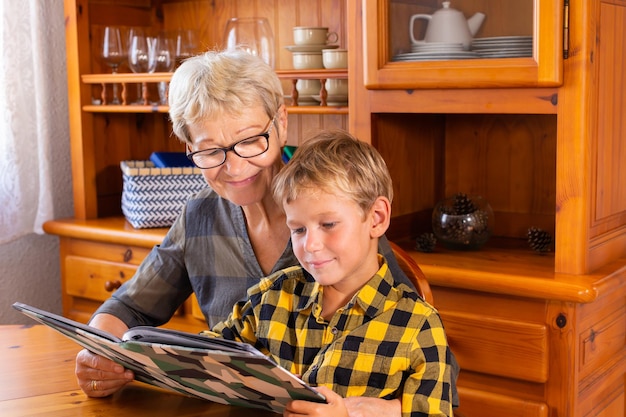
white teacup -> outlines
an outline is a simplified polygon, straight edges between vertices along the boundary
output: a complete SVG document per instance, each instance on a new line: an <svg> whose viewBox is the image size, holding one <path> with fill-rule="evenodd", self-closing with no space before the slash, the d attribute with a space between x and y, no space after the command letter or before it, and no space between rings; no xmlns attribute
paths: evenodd
<svg viewBox="0 0 626 417"><path fill-rule="evenodd" d="M300 52L293 52L292 55L293 65L294 69L319 69L324 68L323 64L322 53Z"/></svg>
<svg viewBox="0 0 626 417"><path fill-rule="evenodd" d="M329 96L335 96L348 97L348 79L326 79L325 87Z"/></svg>
<svg viewBox="0 0 626 417"><path fill-rule="evenodd" d="M322 49L322 55L324 68L331 69L342 69L348 67L348 53L346 49Z"/></svg>
<svg viewBox="0 0 626 417"><path fill-rule="evenodd" d="M338 41L338 36L336 32L329 32L328 27L308 27L301 26L293 28L293 34L295 45L324 45L328 43L334 43Z"/></svg>
<svg viewBox="0 0 626 417"><path fill-rule="evenodd" d="M316 79L299 79L296 83L296 87L298 92L300 96L307 96L318 95L320 94L321 84L320 80Z"/></svg>

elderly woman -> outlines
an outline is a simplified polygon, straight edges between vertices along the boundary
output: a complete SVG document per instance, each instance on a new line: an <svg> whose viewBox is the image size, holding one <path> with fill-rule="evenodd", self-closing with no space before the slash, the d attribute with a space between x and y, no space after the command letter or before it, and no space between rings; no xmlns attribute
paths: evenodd
<svg viewBox="0 0 626 417"><path fill-rule="evenodd" d="M167 322L178 308L192 293L196 295L209 327L227 317L235 303L246 296L247 289L262 277L297 263L291 247L290 236L281 207L272 199L271 182L283 166L281 152L287 141L288 116L283 100L282 85L273 70L256 57L240 51L209 52L185 61L175 72L171 80L169 95L170 116L176 136L187 145L189 158L200 168L209 187L191 197L161 244L155 247L140 266L135 276L121 287L94 313L90 325L120 336L130 327L141 325L159 326ZM76 374L80 387L88 396L97 397L107 396L117 391L134 378L132 372L84 349L76 357ZM379 249L388 260L394 274L410 285L407 277L400 271L387 240L383 239ZM370 401L381 401L386 408L396 401L369 399L352 399L354 408L365 407L374 410ZM396 409L399 416L399 401Z"/></svg>

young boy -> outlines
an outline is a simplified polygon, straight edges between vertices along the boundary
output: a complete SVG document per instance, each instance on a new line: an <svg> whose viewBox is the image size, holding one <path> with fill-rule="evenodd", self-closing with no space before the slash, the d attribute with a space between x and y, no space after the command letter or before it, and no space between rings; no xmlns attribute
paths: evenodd
<svg viewBox="0 0 626 417"><path fill-rule="evenodd" d="M223 337L252 344L325 395L328 403L322 404L298 400L290 402L284 415L348 416L347 407L357 407L353 397L371 397L388 401L368 402L372 405L385 407L386 415L421 416L452 416L450 351L438 312L406 285L395 281L384 258L378 254L378 240L389 227L392 195L392 182L384 161L375 149L343 132L322 132L298 148L293 158L274 179L274 197L283 207L291 234L293 250L301 265L274 273L248 291L248 300L235 306L230 318L211 329Z"/></svg>

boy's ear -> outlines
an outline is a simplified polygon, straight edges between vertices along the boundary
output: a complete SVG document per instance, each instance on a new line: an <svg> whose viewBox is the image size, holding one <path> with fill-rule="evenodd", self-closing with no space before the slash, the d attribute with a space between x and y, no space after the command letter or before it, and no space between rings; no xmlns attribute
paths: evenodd
<svg viewBox="0 0 626 417"><path fill-rule="evenodd" d="M385 234L390 224L391 208L391 204L387 198L380 196L375 201L370 210L371 222L371 229L370 236L373 238L378 238Z"/></svg>

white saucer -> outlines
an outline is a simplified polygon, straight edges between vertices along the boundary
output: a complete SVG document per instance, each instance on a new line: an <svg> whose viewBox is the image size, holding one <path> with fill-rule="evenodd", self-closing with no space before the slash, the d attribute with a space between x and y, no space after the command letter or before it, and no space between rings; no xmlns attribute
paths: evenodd
<svg viewBox="0 0 626 417"><path fill-rule="evenodd" d="M295 45L285 46L285 48L291 52L320 52L324 49L335 49L339 47L338 45L321 44L323 45Z"/></svg>
<svg viewBox="0 0 626 417"><path fill-rule="evenodd" d="M481 57L475 52L469 51L446 51L442 52L416 52L399 54L393 57L392 61L426 61L446 60L469 59Z"/></svg>
<svg viewBox="0 0 626 417"><path fill-rule="evenodd" d="M328 95L326 100L328 106L347 106L348 102L348 96L338 95ZM320 95L313 95L312 98L317 101L321 103L322 100Z"/></svg>
<svg viewBox="0 0 626 417"><path fill-rule="evenodd" d="M463 51L464 49L462 43L431 42L426 43L411 45L412 52L448 52Z"/></svg>

